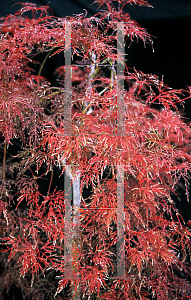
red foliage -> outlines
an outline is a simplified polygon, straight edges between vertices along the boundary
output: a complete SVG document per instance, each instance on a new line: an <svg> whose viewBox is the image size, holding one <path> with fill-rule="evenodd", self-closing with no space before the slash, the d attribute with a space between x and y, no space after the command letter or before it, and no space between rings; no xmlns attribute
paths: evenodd
<svg viewBox="0 0 191 300"><path fill-rule="evenodd" d="M29 65L34 54L45 52L55 55L65 49L65 19L72 23L72 35L71 46L73 55L77 55L95 65L118 60L114 43L117 39L116 25L118 21L124 22L124 32L126 39L141 38L144 43L151 42L151 36L123 11L124 4L148 5L147 1L140 0L134 1L118 0L119 7L115 8L114 1L96 0L100 7L105 6L106 10L90 18L80 15L67 18L54 18L48 15L48 8L27 3L14 15L1 19L0 30L1 34L0 43L0 129L3 148L2 165L0 170L1 186L0 213L1 211L2 253L9 253L8 260L19 266L20 276L32 275L32 282L42 273L46 276L49 269L59 272L60 280L56 296L69 284L75 294L80 289L84 295L93 299L145 299L151 296L156 299L187 299L191 297L190 268L185 262L189 253L191 232L189 222L186 226L171 197L176 191L180 178L184 179L188 197L188 182L191 165L190 145L191 129L178 112L177 104L183 105L183 91L169 88L157 76L126 68L125 80L130 84L129 89L124 92L125 136L116 136L116 114L117 80L115 75L112 80L106 79L98 67L92 75L88 67L83 71L74 65L72 81L80 84L72 87L72 136L66 136L64 118L64 96L65 90L62 86L58 88L51 87L45 78L33 75ZM64 192L56 189L50 193L51 179L47 195L41 194L39 182L42 166L46 164L46 174L51 173L54 166L60 166L65 171L64 161L72 167L73 177L76 171L81 171L81 203L78 235L72 244L74 279L69 280L64 277L64 240L71 233L66 231L65 209L66 201ZM117 239L117 176L116 165L124 164L124 211L125 215L124 232L126 278L116 278L115 250ZM22 141L22 149L13 157L7 157L8 149L15 138ZM93 188L93 193L88 200L82 197L82 189L89 184ZM63 79L65 67L61 66L54 71ZM113 178L101 179L105 170L110 170ZM154 102L164 107L159 111L150 107ZM36 170L30 179L27 174L34 165ZM22 211L19 206L25 202L27 208ZM25 16L25 12L31 12L32 18ZM109 18L113 21L104 23L104 19ZM177 273L184 272L184 276L180 277ZM113 35L107 35L112 28ZM95 61L91 60L95 53ZM102 91L97 91L101 85Z"/></svg>

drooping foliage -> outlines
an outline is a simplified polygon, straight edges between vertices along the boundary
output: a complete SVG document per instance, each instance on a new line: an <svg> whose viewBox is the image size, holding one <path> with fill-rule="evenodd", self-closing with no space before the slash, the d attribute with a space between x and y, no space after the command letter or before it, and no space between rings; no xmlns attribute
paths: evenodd
<svg viewBox="0 0 191 300"><path fill-rule="evenodd" d="M59 299L70 299L80 292L85 299L187 299L191 296L189 254L191 232L176 208L172 195L176 195L177 187L181 178L185 184L185 191L188 197L189 174L191 167L190 142L191 132L188 122L180 115L178 107L184 105L183 97L184 91L172 89L156 76L125 67L124 116L125 135L121 136L116 134L117 125L116 118L118 89L116 72L117 54L116 48L117 36L117 22L123 22L125 41L131 43L135 38L140 39L145 43L152 43L151 36L125 13L123 9L126 4L150 5L144 0L131 1L123 0L114 1L98 0L94 1L103 9L95 16L88 18L83 14L65 18L51 17L47 6L38 7L29 3L24 4L16 14L1 19L0 30L0 108L1 156L0 178L1 248L2 284L1 293L2 297L13 283L22 288L23 299L35 299L36 295L44 299L53 299L54 295ZM72 245L74 279L65 279L64 274L64 240L67 235L65 215L65 191L57 188L51 189L53 174L56 167L64 173L66 165L71 165L73 177L80 171L81 195L81 204L78 226L78 235L74 237ZM60 87L54 87L41 74L42 69L50 56L65 52L65 20L71 21L72 79L72 94L72 135L65 135L64 104L66 91L64 85L65 66L61 66L54 71L59 77ZM117 208L117 165L124 165L124 207L125 279L116 278ZM36 57L42 53L47 54L36 75L33 70ZM42 193L39 180L45 178L51 173L49 185L46 193ZM87 199L83 198L83 189L89 185L92 189L92 195ZM87 65L83 68L74 65L76 57L81 65ZM108 173L108 178L103 178L103 174ZM71 288L67 296L67 287ZM18 282L18 271L21 278ZM103 72L105 64L107 72Z"/></svg>

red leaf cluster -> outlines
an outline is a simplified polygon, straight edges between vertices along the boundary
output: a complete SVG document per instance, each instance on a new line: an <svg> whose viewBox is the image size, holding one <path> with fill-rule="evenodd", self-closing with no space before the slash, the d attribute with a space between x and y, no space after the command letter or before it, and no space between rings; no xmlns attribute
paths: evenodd
<svg viewBox="0 0 191 300"><path fill-rule="evenodd" d="M183 105L182 95L184 91L172 89L164 84L157 76L126 68L124 79L130 87L124 91L124 101L123 105L125 134L121 136L116 134L117 127L116 116L118 86L115 69L110 63L117 61L115 42L117 38L117 22L124 22L124 35L130 42L135 38L140 38L144 43L151 42L151 36L122 10L126 4L148 5L147 1L140 0L134 1L117 0L118 8L114 5L114 1L98 0L94 2L107 9L90 18L80 15L64 18L56 18L48 15L48 8L25 3L16 15L1 19L0 30L0 124L2 156L0 171L1 189L0 210L1 214L2 254L9 253L7 259L12 260L19 268L21 278L30 273L32 281L42 273L46 276L49 269L59 273L60 280L56 294L57 298L69 283L73 294L71 300L79 290L90 299L148 299L149 295L155 299L187 299L191 296L190 269L186 262L189 254L191 232L178 211L172 198L180 179L184 179L188 198L188 182L191 165L190 145L191 129L180 114L176 105ZM54 87L43 77L32 74L31 64L35 55L45 52L52 56L65 50L65 21L71 21L71 52L90 64L83 70L73 65L72 82L77 82L78 86L72 86L72 135L67 135L64 117L66 88L62 87ZM65 260L64 249L71 234L66 218L67 192L57 189L50 192L54 167L60 167L63 174L66 169L65 165L71 165L73 180L80 171L81 205L78 220L78 235L72 241L72 268L75 278L65 279ZM117 165L124 165L124 220L125 278L116 278L117 210ZM45 196L40 190L39 180L51 173L50 185ZM21 150L8 158L9 148L16 139L22 142ZM103 66L105 61L110 64L111 79L105 77L98 65ZM83 187L92 186L92 194L87 200L82 197ZM54 71L64 80L65 66L61 66ZM153 109L151 104L160 104L161 109ZM110 177L103 179L104 172L110 172ZM91 66L98 67L91 74ZM107 36L110 29L114 35ZM113 21L103 22L109 17ZM25 210L20 208L25 203ZM41 173L45 165L46 171Z"/></svg>

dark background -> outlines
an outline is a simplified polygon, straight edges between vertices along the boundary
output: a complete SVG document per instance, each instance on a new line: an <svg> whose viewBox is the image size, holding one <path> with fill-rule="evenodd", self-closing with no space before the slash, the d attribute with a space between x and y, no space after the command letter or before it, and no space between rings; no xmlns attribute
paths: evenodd
<svg viewBox="0 0 191 300"><path fill-rule="evenodd" d="M137 44L136 40L127 51L127 63L129 67L133 67L146 73L151 73L159 76L160 78L164 75L164 82L172 88L181 88L185 89L189 86L191 86L191 61L190 52L191 44L190 40L191 28L191 0L150 0L149 3L155 8L140 7L136 5L126 5L124 10L130 14L132 18L138 22L142 27L146 28L153 37L154 47L154 54L150 45L144 48L143 42L139 41ZM75 14L84 13L85 8L88 12L88 18L97 12L97 5L91 5L94 0L34 0L28 1L40 5L46 5L50 6L55 16L60 17ZM0 0L0 16L5 16L9 14L14 14L20 7L17 0L10 0L4 1ZM186 116L191 119L191 103L189 99L185 104ZM46 73L54 73L55 68ZM57 67L56 62L52 61L49 69L53 63ZM27 1L21 1L23 3Z"/></svg>
<svg viewBox="0 0 191 300"><path fill-rule="evenodd" d="M145 48L142 42L134 42L128 50L127 63L129 67L133 67L146 73L151 73L159 76L160 79L164 75L164 82L172 88L181 88L185 89L191 85L191 59L190 55L191 43L191 0L151 0L148 2L154 6L154 8L150 8L126 5L124 10L130 14L132 18L138 22L142 27L146 28L153 37L154 47L154 54L150 45ZM85 8L88 12L88 17L98 12L96 4L89 7L93 0L54 0L50 1L46 0L29 0L28 2L35 3L39 5L46 5L50 6L55 16L62 17L69 15L83 13ZM0 17L15 13L21 7L16 0L0 0ZM180 192L181 202L176 201L177 207L184 216L185 221L191 220L191 205L187 201L185 196ZM51 60L43 71L53 75L55 68L59 65L58 61ZM191 101L189 98L185 104L185 115L191 120ZM20 2L27 2L20 0Z"/></svg>
<svg viewBox="0 0 191 300"><path fill-rule="evenodd" d="M142 27L146 28L153 37L154 45L154 54L149 44L145 49L142 42L134 42L128 51L128 66L135 66L136 69L139 69L146 73L152 73L160 76L164 75L165 83L174 88L185 88L189 85L191 85L191 64L190 51L191 45L190 41L191 25L191 0L151 0L149 1L155 8L140 7L136 5L126 5L124 10L130 14L132 18L138 22ZM39 5L46 5L50 6L55 16L62 17L69 15L83 13L85 8L88 12L88 17L98 12L96 4L90 6L94 0L31 0L27 1L11 0L4 1L0 0L0 16L5 16L9 14L14 14L20 7L19 2L28 2L35 3Z"/></svg>

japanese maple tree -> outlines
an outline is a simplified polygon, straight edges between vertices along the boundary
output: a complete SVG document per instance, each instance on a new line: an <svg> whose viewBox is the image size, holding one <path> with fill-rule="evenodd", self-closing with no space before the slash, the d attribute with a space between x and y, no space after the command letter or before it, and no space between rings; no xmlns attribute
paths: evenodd
<svg viewBox="0 0 191 300"><path fill-rule="evenodd" d="M48 7L25 3L16 14L1 18L0 29L0 106L1 162L0 172L1 254L2 281L1 296L14 284L22 289L23 299L75 299L131 299L190 299L191 295L189 254L191 230L190 223L186 224L176 207L173 199L181 178L185 184L185 192L188 198L189 173L191 169L190 141L191 133L189 122L180 115L178 108L184 105L184 91L170 88L157 76L126 67L123 77L118 76L116 67L118 60L123 61L123 55L117 49L118 29L123 29L125 43L131 43L135 38L152 44L151 36L124 11L124 5L131 4L150 6L145 0L95 0L102 10L94 16L89 18L84 14L63 18L57 18L50 15ZM60 174L70 171L73 182L80 172L80 184L81 204L73 226L75 234L71 242L72 256L72 277L66 274L66 256L64 250L71 234L67 223L66 212L68 190L51 187L55 168L60 168ZM64 84L67 70L71 71L71 67L64 65L54 69L58 77L59 86L53 86L41 74L44 66L50 57L67 51L66 32L68 22L71 26L72 82L70 135L66 129L65 97L68 92ZM118 231L118 202L119 172L123 178L124 214L123 241L124 251L117 253L116 247L119 240ZM119 126L117 98L119 94L119 81L122 77L125 82L122 110L124 117L122 121L122 134L117 131ZM124 276L118 277L116 259L125 256ZM50 175L49 186L45 194L41 191L39 180ZM42 53L46 54L37 74L33 71L38 65L36 59ZM83 197L83 188L91 186L91 195L87 198Z"/></svg>

